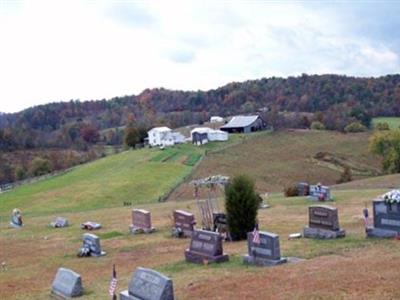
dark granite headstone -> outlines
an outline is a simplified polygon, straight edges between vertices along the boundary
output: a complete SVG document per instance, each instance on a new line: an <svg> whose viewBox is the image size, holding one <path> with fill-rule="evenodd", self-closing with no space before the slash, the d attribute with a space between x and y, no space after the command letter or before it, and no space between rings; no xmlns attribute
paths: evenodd
<svg viewBox="0 0 400 300"><path fill-rule="evenodd" d="M191 237L192 233L194 230L194 225L196 224L194 215L191 213L181 210L174 210L173 214L174 220L174 227L181 230L183 237Z"/></svg>
<svg viewBox="0 0 400 300"><path fill-rule="evenodd" d="M309 197L314 200L322 201L326 201L333 200L331 196L330 189L329 187L320 185L310 185L309 188Z"/></svg>
<svg viewBox="0 0 400 300"><path fill-rule="evenodd" d="M120 293L120 300L174 300L173 284L171 279L156 271L149 269L139 267L133 274L128 289Z"/></svg>
<svg viewBox="0 0 400 300"><path fill-rule="evenodd" d="M339 228L338 212L336 208L329 206L318 205L320 206L309 206L309 226L304 229L304 237L317 238L334 238L341 237L345 236L345 231Z"/></svg>
<svg viewBox="0 0 400 300"><path fill-rule="evenodd" d="M304 182L299 182L297 185L298 195L301 196L308 196L310 193L310 187L308 183Z"/></svg>
<svg viewBox="0 0 400 300"><path fill-rule="evenodd" d="M391 203L381 199L377 199L373 201L373 222L374 226L370 228L367 228L367 236L374 237L384 237L382 238L394 237L400 234L400 203L395 202Z"/></svg>
<svg viewBox="0 0 400 300"><path fill-rule="evenodd" d="M100 241L99 237L93 234L89 233L85 233L83 236L83 246L81 250L82 251L83 250L85 254L81 256L101 256L106 254L101 248Z"/></svg>
<svg viewBox="0 0 400 300"><path fill-rule="evenodd" d="M287 258L282 258L280 252L279 236L273 233L261 231L259 231L260 243L255 243L253 240L253 232L248 232L247 236L248 254L243 257L244 262L249 264L253 264L263 266L268 266L280 264L287 262Z"/></svg>
<svg viewBox="0 0 400 300"><path fill-rule="evenodd" d="M151 214L149 211L142 209L133 209L132 212L132 225L130 225L130 229L131 233L135 234L138 233L150 233L155 231L155 227L152 227L151 220Z"/></svg>
<svg viewBox="0 0 400 300"><path fill-rule="evenodd" d="M68 299L74 297L78 297L83 294L83 290L81 276L73 271L69 269L63 268L59 268L55 278L52 285L52 294L62 298Z"/></svg>
<svg viewBox="0 0 400 300"><path fill-rule="evenodd" d="M223 253L222 240L222 236L218 233L202 230L195 230L192 235L189 249L186 249L185 254L186 261L200 264L205 263L218 262L216 263L227 261L229 260L229 256Z"/></svg>

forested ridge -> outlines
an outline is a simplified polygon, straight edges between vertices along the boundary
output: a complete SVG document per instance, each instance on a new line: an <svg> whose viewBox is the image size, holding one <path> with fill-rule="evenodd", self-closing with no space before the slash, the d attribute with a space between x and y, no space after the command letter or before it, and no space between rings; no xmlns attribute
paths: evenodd
<svg viewBox="0 0 400 300"><path fill-rule="evenodd" d="M137 127L143 129L158 125L166 125L173 128L185 125L204 122L212 115L228 116L236 114L254 113L263 108L268 108L269 112L263 115L273 127L309 127L312 121L321 122L327 129L344 131L345 126L357 120L368 127L372 116L398 116L400 112L400 75L389 75L376 78L361 78L336 75L304 75L297 77L279 78L275 77L241 82L233 82L219 88L206 91L188 91L168 90L163 88L147 89L138 95L123 96L110 99L84 101L74 100L67 102L52 103L32 107L16 113L0 114L0 151L5 152L38 149L69 149L79 151L87 151L94 145L119 145L123 144L124 126Z"/></svg>

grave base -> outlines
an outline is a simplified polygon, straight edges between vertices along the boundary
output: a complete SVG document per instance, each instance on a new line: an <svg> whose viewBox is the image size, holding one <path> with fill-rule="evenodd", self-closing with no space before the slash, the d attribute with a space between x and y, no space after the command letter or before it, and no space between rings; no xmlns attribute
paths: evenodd
<svg viewBox="0 0 400 300"><path fill-rule="evenodd" d="M122 300L140 300L140 298L138 298L129 294L128 290L125 290L119 293L120 297L119 299Z"/></svg>
<svg viewBox="0 0 400 300"><path fill-rule="evenodd" d="M90 253L90 256L95 257L100 257L106 255L106 252L102 251L101 252L100 254Z"/></svg>
<svg viewBox="0 0 400 300"><path fill-rule="evenodd" d="M323 239L331 239L343 237L345 236L345 230L341 229L340 229L336 231L328 230L319 228L315 228L305 227L303 232L303 236L306 238Z"/></svg>
<svg viewBox="0 0 400 300"><path fill-rule="evenodd" d="M18 225L11 222L9 223L12 228L22 228L23 225Z"/></svg>
<svg viewBox="0 0 400 300"><path fill-rule="evenodd" d="M148 228L144 228L138 227L131 225L129 226L131 234L139 234L143 233L147 234L152 233L156 230L155 229L154 227Z"/></svg>
<svg viewBox="0 0 400 300"><path fill-rule="evenodd" d="M399 235L398 234L398 233L399 232L386 229L377 228L371 227L370 227L366 229L367 238L368 237L387 238L393 238Z"/></svg>
<svg viewBox="0 0 400 300"><path fill-rule="evenodd" d="M243 263L248 264L260 266L273 266L285 263L287 262L287 258L283 257L282 257L279 259L275 260L258 257L248 255L244 255L243 258Z"/></svg>
<svg viewBox="0 0 400 300"><path fill-rule="evenodd" d="M204 264L207 260L207 263L219 263L229 261L229 256L228 254L224 254L216 256L211 256L188 250L187 248L185 251L185 258L187 262L195 263L200 264Z"/></svg>

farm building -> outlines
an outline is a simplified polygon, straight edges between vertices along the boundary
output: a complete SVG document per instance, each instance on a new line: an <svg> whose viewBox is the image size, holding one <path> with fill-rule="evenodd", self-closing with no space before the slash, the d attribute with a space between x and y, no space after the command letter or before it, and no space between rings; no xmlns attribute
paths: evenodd
<svg viewBox="0 0 400 300"><path fill-rule="evenodd" d="M169 146L174 145L174 141L171 128L166 127L154 127L156 128L152 128L148 133L149 145L152 146Z"/></svg>
<svg viewBox="0 0 400 300"><path fill-rule="evenodd" d="M230 133L248 133L256 131L263 130L266 128L266 123L260 116L256 115L253 115L249 116L235 116L226 124L219 129Z"/></svg>
<svg viewBox="0 0 400 300"><path fill-rule="evenodd" d="M207 127L203 127L201 128L195 128L191 131L191 135L192 143L195 144L199 145L207 143L209 141L227 141L228 139L228 133L220 130L215 130Z"/></svg>
<svg viewBox="0 0 400 300"><path fill-rule="evenodd" d="M175 144L180 144L185 143L185 139L186 140L184 135L178 132L172 132L172 136Z"/></svg>
<svg viewBox="0 0 400 300"><path fill-rule="evenodd" d="M178 132L173 132L170 128L166 127L156 127L148 131L148 142L150 146L171 146L175 144L185 143L185 136Z"/></svg>
<svg viewBox="0 0 400 300"><path fill-rule="evenodd" d="M212 116L210 119L210 123L220 123L224 122L224 118L223 118L219 116Z"/></svg>

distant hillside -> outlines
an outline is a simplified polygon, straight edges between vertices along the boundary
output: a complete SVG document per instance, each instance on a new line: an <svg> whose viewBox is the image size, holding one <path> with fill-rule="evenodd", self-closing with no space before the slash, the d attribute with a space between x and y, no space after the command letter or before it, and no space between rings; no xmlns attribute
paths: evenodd
<svg viewBox="0 0 400 300"><path fill-rule="evenodd" d="M280 78L275 77L231 83L217 89L206 91L174 91L161 88L144 90L141 94L114 98L109 100L87 101L74 101L42 105L30 108L14 114L0 114L0 184L31 176L32 172L31 163L15 163L19 158L15 155L3 155L5 151L9 153L35 149L39 158L50 159L50 165L59 165L58 161L64 161L67 167L75 166L77 161L85 161L103 156L107 151L104 146L122 146L126 126L135 128L140 134L140 141L142 141L148 129L158 125L166 125L173 128L206 122L211 115L229 116L237 114L260 113L270 126L277 128L310 128L311 123L315 121L321 122L329 130L344 131L347 125L357 121L370 128L371 118L377 116L400 116L400 75L389 75L377 78L359 78L335 75L303 75L298 77ZM91 151L91 155L82 153L78 159L71 159L65 155L65 149L81 153ZM93 145L99 146L94 152ZM48 153L51 148L52 156Z"/></svg>
<svg viewBox="0 0 400 300"><path fill-rule="evenodd" d="M0 114L0 150L13 149L17 147L38 147L49 146L68 147L82 137L84 142L93 143L101 140L93 131L109 128L114 128L125 125L129 122L146 126L153 126L157 124L166 124L173 127L203 122L211 115L227 116L240 113L252 113L264 107L281 111L304 112L327 112L326 116L318 116L333 129L339 129L344 124L336 124L332 118L343 117L343 114L362 120L364 112L371 116L395 116L400 114L400 75L389 75L377 78L359 78L335 75L303 75L299 77L279 78L274 77L228 84L215 90L203 91L175 91L164 89L148 89L137 95L118 97L109 100L89 101L74 101L36 106L13 114ZM113 137L102 137L104 142L113 143Z"/></svg>
<svg viewBox="0 0 400 300"><path fill-rule="evenodd" d="M208 154L192 175L193 178L200 178L216 174L232 176L236 174L248 174L256 180L256 185L259 192L282 192L285 186L301 181L313 183L321 182L330 185L335 184L343 170L343 163L351 168L354 180L378 175L381 165L379 159L368 152L368 139L369 133L345 134L329 131L291 130L271 133L266 132L245 140L241 143L217 152ZM181 185L171 196L169 200L191 199L193 192L192 187L186 183ZM322 158L320 153L330 153Z"/></svg>

